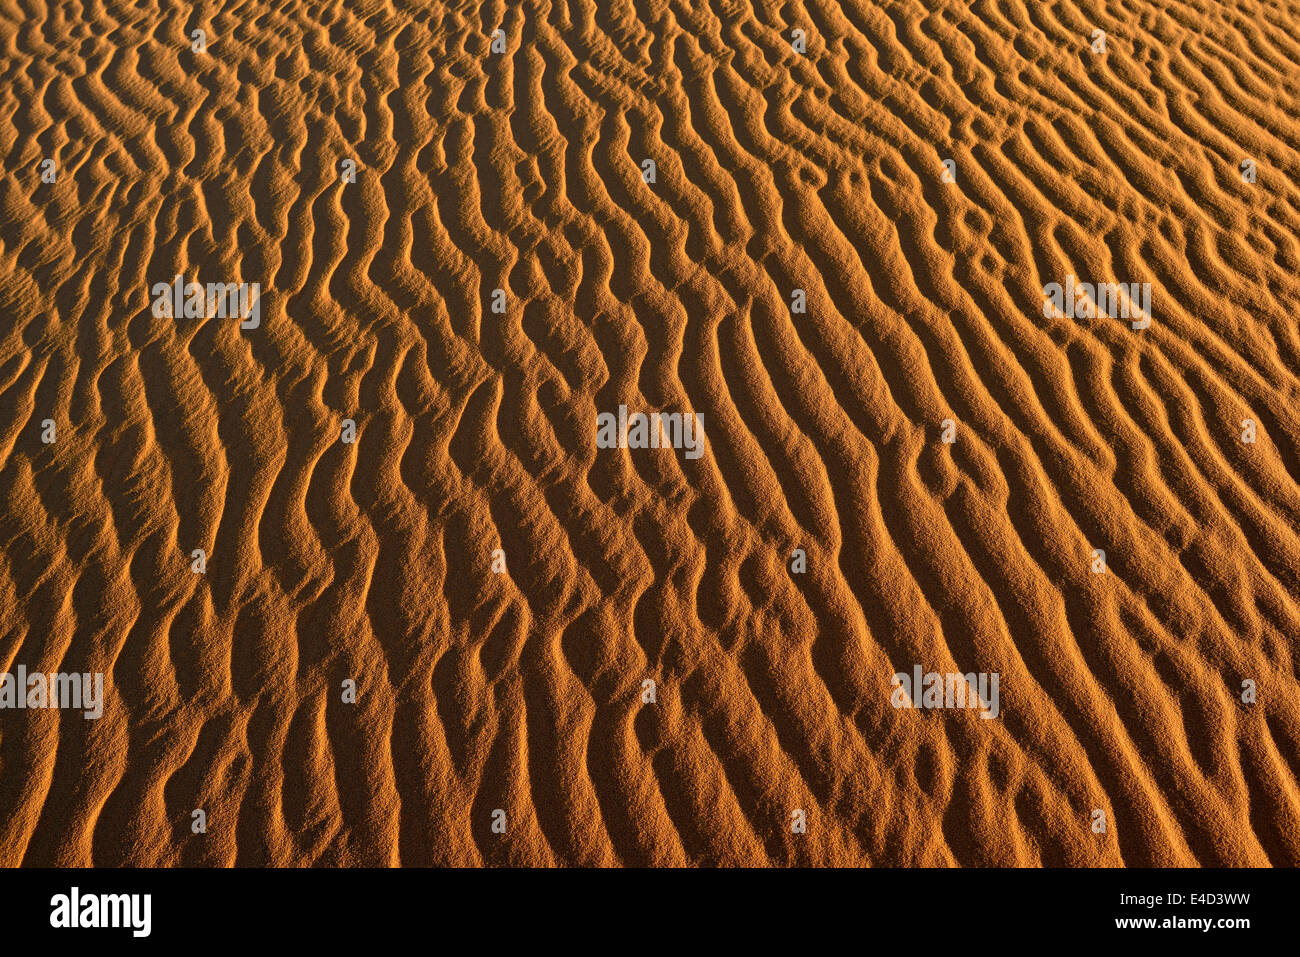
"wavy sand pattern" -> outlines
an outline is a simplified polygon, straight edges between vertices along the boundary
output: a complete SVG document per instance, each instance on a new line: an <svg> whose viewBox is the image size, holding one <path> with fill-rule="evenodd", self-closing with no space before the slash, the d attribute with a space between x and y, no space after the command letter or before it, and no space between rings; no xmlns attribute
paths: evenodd
<svg viewBox="0 0 1300 957"><path fill-rule="evenodd" d="M1300 5L1286 0L747 2L231 2L3 0L0 63L0 668L105 673L104 717L54 710L0 710L0 864L549 864L1300 865ZM1002 713L894 708L889 677L913 669L999 673ZM149 287L175 276L262 285L261 322L155 316ZM1067 277L1152 284L1150 329L1116 318L1044 317L1042 287ZM619 408L700 413L706 450L596 449L596 415Z"/></svg>

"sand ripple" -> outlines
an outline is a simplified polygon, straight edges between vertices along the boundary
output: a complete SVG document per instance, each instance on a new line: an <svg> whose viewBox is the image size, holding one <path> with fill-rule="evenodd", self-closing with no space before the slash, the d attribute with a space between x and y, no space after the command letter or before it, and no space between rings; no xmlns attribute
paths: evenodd
<svg viewBox="0 0 1300 957"><path fill-rule="evenodd" d="M1286 0L941 3L393 2L77 3L13 0L0 4L0 667L106 673L110 693L102 720L56 711L0 711L0 864L1300 864L1300 40L1300 6ZM1001 716L891 708L889 678L913 668L1001 674ZM175 276L262 283L261 324L154 316L148 288ZM595 419L617 407L702 413L706 454L595 448ZM1152 328L1112 318L1044 318L1042 287L1070 276L1152 283Z"/></svg>

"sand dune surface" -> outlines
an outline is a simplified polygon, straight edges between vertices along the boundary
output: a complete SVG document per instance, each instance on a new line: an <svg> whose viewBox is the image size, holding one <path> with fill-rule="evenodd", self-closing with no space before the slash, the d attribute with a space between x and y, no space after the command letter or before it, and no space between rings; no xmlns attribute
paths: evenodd
<svg viewBox="0 0 1300 957"><path fill-rule="evenodd" d="M1290 0L691 2L667 0L96 2L0 1L0 668L29 692L32 674L103 676L102 710L0 701L0 865L1297 865L1300 855L1300 6Z"/></svg>

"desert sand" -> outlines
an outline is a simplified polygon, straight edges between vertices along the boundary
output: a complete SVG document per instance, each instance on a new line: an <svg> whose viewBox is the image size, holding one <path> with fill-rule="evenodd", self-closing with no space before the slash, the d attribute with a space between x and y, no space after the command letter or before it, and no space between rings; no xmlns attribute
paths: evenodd
<svg viewBox="0 0 1300 957"><path fill-rule="evenodd" d="M102 715L56 706L0 707L0 865L1300 865L1300 5L1290 0L788 2L214 2L0 1L0 670L104 676ZM916 670L998 677L998 706L902 707L891 682ZM697 416L703 446L596 442L599 416L632 413ZM1052 283L1148 291L1146 310L1051 308ZM257 284L251 310L206 294L207 284ZM205 289L197 315L165 290Z"/></svg>

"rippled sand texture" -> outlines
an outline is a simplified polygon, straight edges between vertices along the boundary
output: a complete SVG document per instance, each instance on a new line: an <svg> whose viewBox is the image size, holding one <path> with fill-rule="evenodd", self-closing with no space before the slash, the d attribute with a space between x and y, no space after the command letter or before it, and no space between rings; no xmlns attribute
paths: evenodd
<svg viewBox="0 0 1300 957"><path fill-rule="evenodd" d="M0 3L0 230L0 669L105 672L109 696L102 720L51 710L0 710L0 862L7 864L502 864L1239 865L1300 863L1300 3L1234 0L1100 2L640 3L89 2ZM891 707L890 675L924 670L1000 673L1001 716ZM263 284L261 322L154 317L149 286L175 276ZM596 449L596 415L619 408L701 413L706 451ZM1153 322L1043 317L1043 286L1066 279L1151 282Z"/></svg>

